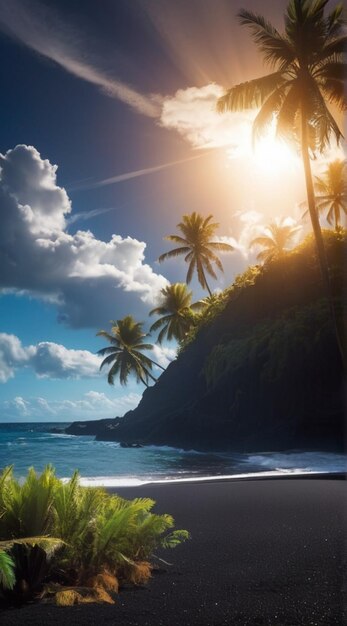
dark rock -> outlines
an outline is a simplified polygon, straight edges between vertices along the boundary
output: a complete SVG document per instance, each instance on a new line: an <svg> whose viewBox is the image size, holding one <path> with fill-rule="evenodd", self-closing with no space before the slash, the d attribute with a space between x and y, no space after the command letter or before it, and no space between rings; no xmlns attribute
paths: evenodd
<svg viewBox="0 0 347 626"><path fill-rule="evenodd" d="M120 447L125 448L141 448L144 446L138 443L132 442L134 443L125 442L121 441L120 443Z"/></svg>
<svg viewBox="0 0 347 626"><path fill-rule="evenodd" d="M99 430L103 430L107 428L115 420L111 419L102 419L100 420L96 420L81 422L83 421L74 422L68 427L64 430L66 434L79 435L83 435L92 436L96 435Z"/></svg>

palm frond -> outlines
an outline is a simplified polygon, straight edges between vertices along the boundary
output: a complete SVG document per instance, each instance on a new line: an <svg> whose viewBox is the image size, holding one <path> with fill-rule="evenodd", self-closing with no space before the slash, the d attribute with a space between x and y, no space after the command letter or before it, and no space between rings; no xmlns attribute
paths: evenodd
<svg viewBox="0 0 347 626"><path fill-rule="evenodd" d="M208 247L210 248L224 252L230 252L234 251L235 248L230 244L222 242L208 242Z"/></svg>
<svg viewBox="0 0 347 626"><path fill-rule="evenodd" d="M202 264L210 276L211 276L215 279L217 279L217 276L208 257L205 254L202 259Z"/></svg>
<svg viewBox="0 0 347 626"><path fill-rule="evenodd" d="M121 350L120 348L113 346L111 347L109 347L103 348L97 351L97 354L103 356L106 354L112 354L116 356Z"/></svg>
<svg viewBox="0 0 347 626"><path fill-rule="evenodd" d="M263 103L253 123L252 134L253 146L256 140L263 134L273 121L274 115L280 110L281 104L285 96L285 87L274 90Z"/></svg>
<svg viewBox="0 0 347 626"><path fill-rule="evenodd" d="M187 274L186 279L187 284L190 284L191 280L192 280L193 274L195 270L197 262L196 257L194 256L191 261L189 265Z"/></svg>
<svg viewBox="0 0 347 626"><path fill-rule="evenodd" d="M228 111L243 111L241 110L262 106L266 98L285 83L285 78L282 72L280 71L237 85L228 90L225 95L220 98L217 103L217 110L221 113Z"/></svg>
<svg viewBox="0 0 347 626"><path fill-rule="evenodd" d="M150 327L150 331L153 332L154 332L160 328L164 325L167 325L171 318L171 315L167 315L163 317L162 317L155 321L153 325Z"/></svg>
<svg viewBox="0 0 347 626"><path fill-rule="evenodd" d="M265 61L273 66L277 64L284 68L294 61L295 53L288 40L283 37L271 23L267 21L264 17L247 10L241 10L238 14L240 23L251 28L255 42L263 53Z"/></svg>
<svg viewBox="0 0 347 626"><path fill-rule="evenodd" d="M190 248L186 247L180 247L182 248L177 248L163 254L159 256L158 260L159 262L160 263L167 259L174 258L178 256L180 256L190 250Z"/></svg>
<svg viewBox="0 0 347 626"><path fill-rule="evenodd" d="M101 330L96 333L96 336L101 336L105 338L111 343L117 345L119 344L117 337L104 330Z"/></svg>
<svg viewBox="0 0 347 626"><path fill-rule="evenodd" d="M112 363L117 358L117 354L111 354L105 358L102 362L100 366L100 370L102 370L103 367Z"/></svg>
<svg viewBox="0 0 347 626"><path fill-rule="evenodd" d="M280 109L277 118L276 133L278 137L285 138L295 138L297 135L297 117L300 110L300 88L299 83L295 81L290 87L286 95L282 100Z"/></svg>
<svg viewBox="0 0 347 626"><path fill-rule="evenodd" d="M15 563L11 556L7 554L4 550L0 549L0 588L1 586L5 589L11 590L14 586L16 581L15 574Z"/></svg>

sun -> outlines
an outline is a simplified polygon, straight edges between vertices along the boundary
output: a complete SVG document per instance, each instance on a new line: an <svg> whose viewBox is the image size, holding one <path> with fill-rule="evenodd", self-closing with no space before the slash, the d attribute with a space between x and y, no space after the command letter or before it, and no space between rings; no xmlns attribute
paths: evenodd
<svg viewBox="0 0 347 626"><path fill-rule="evenodd" d="M299 156L294 147L284 140L276 137L275 120L265 134L260 137L253 143L252 138L251 126L241 139L236 146L230 147L227 150L228 162L240 157L248 159L254 171L262 176L277 176L297 168L300 162Z"/></svg>
<svg viewBox="0 0 347 626"><path fill-rule="evenodd" d="M292 148L284 141L277 138L271 133L259 139L254 145L252 158L256 167L265 174L281 173L294 167L298 162L298 157Z"/></svg>

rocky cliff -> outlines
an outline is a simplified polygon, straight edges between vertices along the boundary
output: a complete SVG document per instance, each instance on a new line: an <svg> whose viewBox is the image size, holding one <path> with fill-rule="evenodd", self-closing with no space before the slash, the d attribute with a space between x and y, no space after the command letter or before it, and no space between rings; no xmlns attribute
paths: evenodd
<svg viewBox="0 0 347 626"><path fill-rule="evenodd" d="M228 292L223 310L209 313L192 340L160 377L156 384L145 391L138 407L119 419L94 422L76 422L66 431L73 434L95 434L97 438L132 443L164 445L202 450L276 450L294 448L341 449L343 445L344 411L343 388L343 371L329 310L316 260L313 241L308 240L283 259L273 262L266 267L247 271ZM346 296L343 279L345 235L327 232L325 236L334 293L341 325Z"/></svg>

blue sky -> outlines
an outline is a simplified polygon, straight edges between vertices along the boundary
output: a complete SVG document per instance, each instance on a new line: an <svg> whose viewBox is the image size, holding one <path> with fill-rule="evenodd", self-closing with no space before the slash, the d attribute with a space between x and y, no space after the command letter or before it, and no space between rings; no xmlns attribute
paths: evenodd
<svg viewBox="0 0 347 626"><path fill-rule="evenodd" d="M214 105L225 88L265 73L248 33L240 28L235 17L240 2L232 0L133 0L103 0L102 5L91 1L63 0L0 0L0 33L1 75L0 206L3 230L0 257L1 320L0 333L0 421L68 421L79 418L92 419L120 415L137 404L143 390L133 382L125 388L108 386L104 376L98 373L99 360L95 353L104 343L94 335L101 328L107 328L110 319L118 319L129 313L148 325L148 311L158 303L161 288L170 282L184 281L186 270L182 261L157 264L158 255L169 248L162 237L174 231L184 212L212 213L221 226L218 233L235 246L235 253L221 257L226 271L212 287L222 289L255 258L246 245L275 216L297 221L304 192L301 165L296 155L267 147L250 157L250 133L254 112L217 116ZM260 10L279 26L286 2L246 0L247 9ZM156 347L155 358L165 365L174 357L175 345ZM191 285L196 299L204 294L195 280Z"/></svg>

